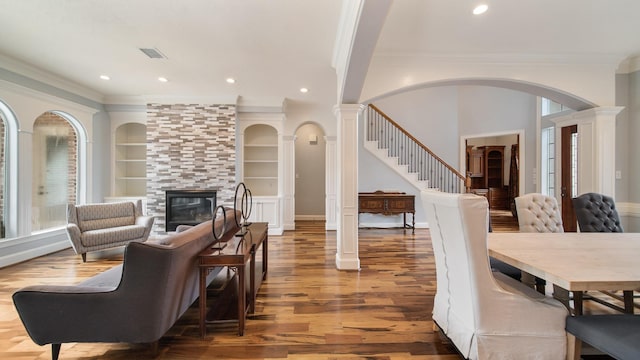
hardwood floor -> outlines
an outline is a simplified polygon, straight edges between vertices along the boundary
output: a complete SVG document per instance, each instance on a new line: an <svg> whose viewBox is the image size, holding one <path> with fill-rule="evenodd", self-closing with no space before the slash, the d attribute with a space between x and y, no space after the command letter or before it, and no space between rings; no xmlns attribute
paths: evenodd
<svg viewBox="0 0 640 360"><path fill-rule="evenodd" d="M158 359L439 359L460 359L452 345L432 330L431 313L435 284L435 270L428 230L417 229L414 236L399 229L379 230L362 230L359 236L361 271L338 271L335 267L335 232L325 232L322 222L300 222L296 230L287 232L282 236L271 236L269 241L269 273L258 294L256 312L248 318L244 337L237 337L237 323L209 324L206 338L202 341L199 336L197 303L160 339ZM50 359L50 346L38 346L28 337L10 298L15 290L31 284L73 284L118 264L122 260L121 250L89 254L87 264L69 249L0 270L0 359ZM146 359L153 357L148 345L101 343L62 344L60 359Z"/></svg>
<svg viewBox="0 0 640 360"><path fill-rule="evenodd" d="M359 236L361 271L339 271L335 269L335 232L325 232L322 222L298 222L296 230L287 232L282 236L271 236L269 241L269 275L259 291L255 315L248 317L244 337L238 337L236 323L209 324L206 338L202 340L199 336L197 304L188 310L182 318L160 339L158 359L430 359L453 360L461 359L452 345L438 333L432 331L431 312L435 287L435 270L428 229L416 229L415 235L400 229L362 229ZM86 264L69 249L20 264L0 269L0 359L50 359L50 346L37 346L28 336L16 312L11 299L13 292L22 287L35 284L73 284L120 263L122 258L122 249L90 253ZM87 343L62 344L60 359L152 359L152 353L147 344ZM495 231L515 231L512 219L499 217L506 214L492 214ZM584 359L604 359L608 357L588 357Z"/></svg>

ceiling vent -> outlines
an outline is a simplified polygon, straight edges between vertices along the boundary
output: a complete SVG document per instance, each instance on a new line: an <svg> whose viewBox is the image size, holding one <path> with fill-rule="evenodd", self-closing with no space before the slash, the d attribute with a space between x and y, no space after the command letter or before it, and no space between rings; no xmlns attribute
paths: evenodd
<svg viewBox="0 0 640 360"><path fill-rule="evenodd" d="M140 48L141 51L150 58L155 59L166 59L167 57L161 53L158 49L152 48Z"/></svg>

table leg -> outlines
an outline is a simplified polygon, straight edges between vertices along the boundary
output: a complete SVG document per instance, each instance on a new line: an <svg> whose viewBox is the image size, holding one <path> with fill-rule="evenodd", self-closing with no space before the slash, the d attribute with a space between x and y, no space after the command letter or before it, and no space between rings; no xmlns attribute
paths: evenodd
<svg viewBox="0 0 640 360"><path fill-rule="evenodd" d="M633 314L634 312L634 299L633 290L624 290L623 292L624 306L625 310L624 312L628 314Z"/></svg>
<svg viewBox="0 0 640 360"><path fill-rule="evenodd" d="M262 277L263 275L263 280L266 280L267 276L268 264L267 265L268 255L268 234L265 234L265 238L263 242L263 272Z"/></svg>
<svg viewBox="0 0 640 360"><path fill-rule="evenodd" d="M553 287L553 297L558 300L571 312L570 300L569 291L554 284Z"/></svg>
<svg viewBox="0 0 640 360"><path fill-rule="evenodd" d="M412 234L415 234L415 212L413 212L412 215Z"/></svg>
<svg viewBox="0 0 640 360"><path fill-rule="evenodd" d="M255 300L256 296L255 281L255 254L257 250L254 244L254 248L251 252L250 269L249 267L250 277L250 287L249 292L250 290L249 305L249 313L252 314L255 312Z"/></svg>
<svg viewBox="0 0 640 360"><path fill-rule="evenodd" d="M583 315L583 291L573 291L573 298L575 314L577 316Z"/></svg>
<svg viewBox="0 0 640 360"><path fill-rule="evenodd" d="M406 230L408 226L406 219L406 214L408 213L404 212L403 215L403 232L406 233Z"/></svg>
<svg viewBox="0 0 640 360"><path fill-rule="evenodd" d="M237 267L238 285L238 322L238 335L243 337L245 323L246 305L246 297L245 274L245 269L246 263Z"/></svg>
<svg viewBox="0 0 640 360"><path fill-rule="evenodd" d="M206 280L208 268L204 267L200 267L199 302L199 318L200 332L201 338L204 338L206 334L206 299L207 295L206 290Z"/></svg>

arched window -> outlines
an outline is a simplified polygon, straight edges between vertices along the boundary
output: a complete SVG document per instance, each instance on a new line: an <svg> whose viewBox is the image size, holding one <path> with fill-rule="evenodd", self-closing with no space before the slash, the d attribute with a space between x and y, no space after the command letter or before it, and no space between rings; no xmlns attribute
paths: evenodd
<svg viewBox="0 0 640 360"><path fill-rule="evenodd" d="M46 112L38 117L34 124L33 138L32 207L32 231L38 231L55 227L62 226L66 223L66 203L76 203L77 193L78 165L78 136L73 126L64 118L55 112Z"/></svg>

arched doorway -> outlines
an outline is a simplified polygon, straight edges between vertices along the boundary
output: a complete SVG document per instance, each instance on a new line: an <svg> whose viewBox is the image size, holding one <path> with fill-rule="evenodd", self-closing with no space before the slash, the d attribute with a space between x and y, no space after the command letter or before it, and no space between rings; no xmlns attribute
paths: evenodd
<svg viewBox="0 0 640 360"><path fill-rule="evenodd" d="M323 129L315 123L308 123L299 127L296 132L295 149L295 216L296 220L310 220L325 221L325 183L326 143Z"/></svg>

